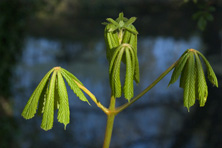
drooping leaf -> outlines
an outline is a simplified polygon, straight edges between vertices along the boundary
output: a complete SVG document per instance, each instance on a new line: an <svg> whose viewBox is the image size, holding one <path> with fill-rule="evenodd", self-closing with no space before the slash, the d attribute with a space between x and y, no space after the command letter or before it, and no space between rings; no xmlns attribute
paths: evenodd
<svg viewBox="0 0 222 148"><path fill-rule="evenodd" d="M126 74L125 78L124 91L124 95L127 100L130 101L130 100L133 96L134 95L133 80L134 70L134 66L132 64L133 61L132 61L129 49L126 48L125 51L126 55L125 53L126 57Z"/></svg>
<svg viewBox="0 0 222 148"><path fill-rule="evenodd" d="M185 80L184 93L184 106L187 107L187 108L189 112L189 108L195 104L195 76L196 78L195 73L195 63L194 56L192 52L189 52L189 56L187 60L187 66L184 68L187 68L186 72L188 73L185 74L185 78L184 82Z"/></svg>
<svg viewBox="0 0 222 148"><path fill-rule="evenodd" d="M70 112L69 107L68 96L66 86L61 74L59 70L58 72L58 88L59 100L60 104L58 112L58 118L57 116L58 122L59 122L64 124L64 128L66 129L66 125L70 122Z"/></svg>
<svg viewBox="0 0 222 148"><path fill-rule="evenodd" d="M122 47L120 46L114 51L110 64L109 68L109 72L110 74L113 68L114 63L118 54Z"/></svg>
<svg viewBox="0 0 222 148"><path fill-rule="evenodd" d="M122 38L122 43L129 43L130 37L131 37L131 33L130 32L126 30L125 32L124 30L123 40Z"/></svg>
<svg viewBox="0 0 222 148"><path fill-rule="evenodd" d="M48 79L45 86L44 87L41 94L39 101L38 110L37 114L40 116L41 116L41 115L44 111L45 102L47 97L48 87L50 78L48 78Z"/></svg>
<svg viewBox="0 0 222 148"><path fill-rule="evenodd" d="M73 78L68 75L63 69L61 69L61 73L62 75L66 80L68 84L73 91L79 98L81 100L87 102L90 106L90 104L84 94L75 82Z"/></svg>
<svg viewBox="0 0 222 148"><path fill-rule="evenodd" d="M217 87L218 87L218 81L216 76L210 64L207 59L206 59L204 55L197 51L197 53L201 56L205 63L207 68L207 75L210 82Z"/></svg>
<svg viewBox="0 0 222 148"><path fill-rule="evenodd" d="M59 110L60 102L60 98L58 92L58 88L59 90L58 85L61 85L59 84L58 83L58 79L56 75L55 85L55 86L54 90L55 88L54 93L54 110L55 112L58 108ZM57 73L58 75L58 71L59 71L58 69Z"/></svg>
<svg viewBox="0 0 222 148"><path fill-rule="evenodd" d="M186 63L188 58L188 54L187 53L185 54L181 57L179 61L176 65L172 75L171 78L171 79L168 85L169 86L177 81L177 80L181 74L182 71Z"/></svg>
<svg viewBox="0 0 222 148"><path fill-rule="evenodd" d="M134 71L135 69L134 78L135 82L138 84L140 81L140 76L139 67L139 63L137 55L137 34L132 34L130 40L130 45L131 45L133 50L135 54L135 66ZM136 30L136 29L132 24L131 28Z"/></svg>
<svg viewBox="0 0 222 148"><path fill-rule="evenodd" d="M196 52L195 53L196 64L197 72L197 86L196 84L197 88L198 98L200 106L203 107L205 104L207 99L208 91L208 90L205 78L204 73L200 59Z"/></svg>
<svg viewBox="0 0 222 148"><path fill-rule="evenodd" d="M123 52L124 54L124 48L121 48L120 52L118 54L113 67L112 76L112 81L111 79L112 83L111 81L112 85L112 90L114 94L115 97L117 98L121 97L121 88L120 73L120 68Z"/></svg>
<svg viewBox="0 0 222 148"><path fill-rule="evenodd" d="M51 69L43 78L31 96L28 101L22 113L22 115L25 119L29 119L33 117L34 117L35 114L37 109L39 99L44 88L49 77L53 71L55 69Z"/></svg>
<svg viewBox="0 0 222 148"><path fill-rule="evenodd" d="M41 128L47 131L48 130L49 130L53 127L54 115L54 97L55 85L56 75L57 71L54 71L51 78L48 91L46 100L44 109L42 122L41 124Z"/></svg>
<svg viewBox="0 0 222 148"><path fill-rule="evenodd" d="M84 86L80 80L71 73L65 69L63 68L60 69L65 72L69 77L73 79L79 83Z"/></svg>

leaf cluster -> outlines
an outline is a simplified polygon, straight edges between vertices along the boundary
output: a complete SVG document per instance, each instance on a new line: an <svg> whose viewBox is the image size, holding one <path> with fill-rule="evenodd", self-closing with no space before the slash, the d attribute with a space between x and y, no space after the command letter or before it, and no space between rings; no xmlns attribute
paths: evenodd
<svg viewBox="0 0 222 148"><path fill-rule="evenodd" d="M200 30L203 31L206 27L208 21L213 21L214 19L213 15L212 14L213 11L214 13L215 9L213 6L203 5L199 5L199 10L195 13L193 14L192 18L195 20L197 20L197 25Z"/></svg>
<svg viewBox="0 0 222 148"><path fill-rule="evenodd" d="M134 89L133 81L134 79L136 83L139 83L139 64L137 54L137 35L138 33L136 29L133 25L132 23L134 23L136 19L135 17L131 17L130 19L125 18L123 14L124 13L120 13L118 19L114 20L111 18L107 18L108 22L104 23L102 23L106 25L105 29L105 33L104 35L107 48L106 52L107 54L107 58L109 62L109 72L110 82L112 90L113 95L117 98L121 97L122 93L122 89L123 89L125 98L129 101L133 97ZM126 66L125 82L123 87L123 88L122 88L120 74L121 65L122 61Z"/></svg>
<svg viewBox="0 0 222 148"><path fill-rule="evenodd" d="M66 125L69 124L70 120L70 114L68 96L66 86L64 80L65 79L70 87L73 91L79 98L81 100L89 103L87 99L80 88L78 87L77 83L79 83L83 85L75 76L66 70L60 67L54 67L45 75L31 96L28 101L22 113L22 115L25 119L29 119L33 118L36 113L38 107L38 115L42 115L43 113L43 120L42 118L41 128L45 130L49 130L53 127L54 117L54 113L58 108L58 114L57 118L59 122L64 124L64 128L66 129Z"/></svg>
<svg viewBox="0 0 222 148"><path fill-rule="evenodd" d="M173 83L176 82L180 75L180 87L184 89L184 106L187 107L187 108L189 112L189 108L195 104L195 99L199 100L199 103L202 108L205 104L207 100L208 94L208 89L202 65L200 58L201 57L205 64L207 69L207 75L210 82L217 87L218 87L218 82L215 74L211 66L207 60L199 51L192 49L188 49L180 58L177 64L176 65L172 75L168 86Z"/></svg>

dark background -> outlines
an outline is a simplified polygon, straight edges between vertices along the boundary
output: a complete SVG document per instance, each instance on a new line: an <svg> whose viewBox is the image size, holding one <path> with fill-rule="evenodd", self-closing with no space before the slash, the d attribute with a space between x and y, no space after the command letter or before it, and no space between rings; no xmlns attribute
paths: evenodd
<svg viewBox="0 0 222 148"><path fill-rule="evenodd" d="M116 117L111 145L112 148L184 148L197 148L222 147L222 90L221 86L222 74L222 0L202 1L198 0L196 4L193 0L122 0L116 1L103 0L0 0L0 148L16 147L27 148L51 147L58 148L62 147L91 148L102 147L106 121L106 116L91 101L92 107L78 100L69 89L69 99L71 114L71 120L65 131L55 118L53 130L46 132L40 128L41 118L36 116L30 120L25 120L20 115L28 99L45 73L55 66L62 66L78 77L85 85L107 107L110 95L108 75L108 64L105 58L105 46L103 36L104 26L100 24L108 17L116 18L121 11L128 17L137 16L135 26L139 32L138 41L138 52L141 75L141 83L135 87L135 94L137 94L147 86L175 61L176 61L187 48L194 48L201 51L208 59L216 73L219 83L219 88L213 87L209 82L209 95L205 108L200 108L197 101L189 113L183 106L183 95L178 83L166 88L170 78L170 74L165 78L147 94L133 105ZM207 11L210 6L215 7L215 11L209 13L214 17L214 21L207 21L205 29L201 31L196 20L192 19L192 15L201 10ZM127 102L123 99L118 99L118 105Z"/></svg>

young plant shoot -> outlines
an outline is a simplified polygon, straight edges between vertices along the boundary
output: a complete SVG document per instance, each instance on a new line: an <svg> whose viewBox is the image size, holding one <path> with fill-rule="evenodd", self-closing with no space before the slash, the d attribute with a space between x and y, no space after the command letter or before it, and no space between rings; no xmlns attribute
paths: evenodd
<svg viewBox="0 0 222 148"><path fill-rule="evenodd" d="M161 80L173 69L174 69L169 85L173 84L180 76L180 86L184 91L184 100L183 98L184 106L189 110L190 107L194 105L196 99L198 100L201 107L203 107L207 101L208 89L202 65L201 58L204 62L207 69L207 75L210 82L218 88L218 82L215 74L207 59L199 51L192 49L186 50L182 56L164 72L152 83L134 98L134 80L137 84L140 82L139 65L137 54L137 37L138 33L133 24L136 20L135 16L128 19L124 17L123 13L120 13L118 18L114 20L110 18L107 18L107 22L102 24L106 25L104 34L106 45L106 54L109 65L109 74L111 91L110 104L107 108L101 104L97 98L72 74L66 70L60 67L53 67L43 78L29 99L21 115L26 119L32 119L37 112L42 118L41 128L47 131L53 127L54 117L54 113L58 108L58 114L57 118L59 122L64 124L64 130L70 121L70 110L67 89L64 81L65 79L69 86L81 101L89 103L83 92L85 92L92 100L107 116L107 123L103 148L108 148L110 144L115 116L131 105L140 98L152 88ZM116 107L116 98L120 98L123 95L129 101L121 106ZM124 86L122 86L120 74L121 72L121 64L126 66Z"/></svg>

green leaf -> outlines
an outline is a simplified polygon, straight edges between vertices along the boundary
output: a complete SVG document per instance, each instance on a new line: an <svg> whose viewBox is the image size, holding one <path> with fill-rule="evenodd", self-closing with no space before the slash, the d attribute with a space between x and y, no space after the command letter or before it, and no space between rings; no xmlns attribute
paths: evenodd
<svg viewBox="0 0 222 148"><path fill-rule="evenodd" d="M200 106L203 107L205 105L207 98L208 94L208 90L205 78L204 73L200 59L197 53L195 52L196 65L197 71L197 84L198 98Z"/></svg>
<svg viewBox="0 0 222 148"><path fill-rule="evenodd" d="M47 131L48 130L49 130L53 127L54 115L54 95L55 87L56 73L58 72L54 71L52 75L52 77L50 81L49 87L47 95L47 97L44 109L42 122L41 124L41 128Z"/></svg>
<svg viewBox="0 0 222 148"><path fill-rule="evenodd" d="M134 66L132 65L133 61L132 61L129 49L126 48L125 51L126 55L125 53L126 57L126 74L125 78L124 91L124 95L127 100L130 101L131 97L132 98L134 94L133 81L134 70Z"/></svg>
<svg viewBox="0 0 222 148"><path fill-rule="evenodd" d="M71 73L65 69L63 68L60 69L65 72L69 77L73 79L79 83L84 86L80 80Z"/></svg>
<svg viewBox="0 0 222 148"><path fill-rule="evenodd" d="M118 46L120 47L116 48L113 54L110 64L109 69L109 73L111 73L113 68L114 63L119 52L121 48L124 48L122 46Z"/></svg>
<svg viewBox="0 0 222 148"><path fill-rule="evenodd" d="M60 98L59 100L60 104L58 112L58 118L57 116L58 122L59 122L64 124L64 128L66 129L66 125L69 124L70 120L70 115L69 104L67 91L65 83L59 70L58 73L58 90L59 98Z"/></svg>
<svg viewBox="0 0 222 148"><path fill-rule="evenodd" d="M25 119L29 119L33 117L34 117L34 116L36 112L38 103L40 96L41 95L44 88L48 79L52 72L53 72L54 68L50 70L43 78L31 96L28 101L22 113L22 115Z"/></svg>
<svg viewBox="0 0 222 148"><path fill-rule="evenodd" d="M192 16L193 19L196 20L202 16L203 14L203 12L201 11L197 11L199 12L194 13Z"/></svg>
<svg viewBox="0 0 222 148"><path fill-rule="evenodd" d="M169 86L174 83L176 82L180 75L187 61L189 54L185 53L187 54L185 54L181 57L179 61L176 65L172 75L171 78L171 79L168 85Z"/></svg>
<svg viewBox="0 0 222 148"><path fill-rule="evenodd" d="M218 87L218 81L216 76L210 64L203 54L201 54L198 50L197 53L201 56L205 63L207 68L207 72L208 78L211 83L217 87Z"/></svg>
<svg viewBox="0 0 222 148"><path fill-rule="evenodd" d="M189 108L195 104L195 76L196 78L195 73L195 62L193 52L189 52L189 56L187 60L187 66L184 68L187 68L187 70L182 72L186 72L184 79L185 78L184 82L185 80L184 93L184 106L187 107L187 108L189 112Z"/></svg>
<svg viewBox="0 0 222 148"><path fill-rule="evenodd" d="M207 9L211 12L212 12L216 10L215 7L211 6Z"/></svg>
<svg viewBox="0 0 222 148"><path fill-rule="evenodd" d="M119 52L114 64L112 72L111 81L112 90L115 97L116 98L122 97L121 96L121 88L120 73L120 68L122 56L124 52L124 48L125 47L121 48L120 52Z"/></svg>
<svg viewBox="0 0 222 148"><path fill-rule="evenodd" d="M125 24L126 27L130 25L136 21L136 17L131 17Z"/></svg>
<svg viewBox="0 0 222 148"><path fill-rule="evenodd" d="M139 65L139 63L137 55L137 34L132 34L130 40L130 45L131 45L133 50L135 53L135 66L134 71L135 69L134 78L135 82L138 84L140 81ZM137 29L132 25L131 28L133 29Z"/></svg>
<svg viewBox="0 0 222 148"><path fill-rule="evenodd" d="M125 22L129 21L128 20L125 16L124 18L124 15L122 11L120 14L119 12L119 17L115 20L118 22L122 21L121 20Z"/></svg>
<svg viewBox="0 0 222 148"><path fill-rule="evenodd" d="M79 98L81 100L87 102L90 106L90 104L84 94L75 82L73 78L68 75L64 70L65 69L61 69L61 73L62 75L66 80L68 84L73 91Z"/></svg>
<svg viewBox="0 0 222 148"><path fill-rule="evenodd" d="M207 22L204 18L203 16L199 18L198 23L199 24L197 24L199 29L202 31L205 29Z"/></svg>
<svg viewBox="0 0 222 148"><path fill-rule="evenodd" d="M188 64L187 61L181 73L180 82L179 87L184 88L185 85L186 75L188 72L187 73L188 68L187 67Z"/></svg>
<svg viewBox="0 0 222 148"><path fill-rule="evenodd" d="M119 26L119 25L116 21L111 18L107 18L106 20L111 23L115 25L115 26Z"/></svg>
<svg viewBox="0 0 222 148"><path fill-rule="evenodd" d="M58 81L56 76L55 84L54 97L54 110L55 112L58 108L59 110L60 103L59 99L60 101L59 97L58 90ZM58 72L60 70L57 70L57 74Z"/></svg>
<svg viewBox="0 0 222 148"><path fill-rule="evenodd" d="M42 91L39 101L38 110L37 114L40 116L41 116L41 115L44 111L45 102L47 97L48 87L50 78L48 78L46 83Z"/></svg>
<svg viewBox="0 0 222 148"><path fill-rule="evenodd" d="M127 27L124 27L125 29L134 34L138 34L137 30L133 29L130 27L131 25Z"/></svg>
<svg viewBox="0 0 222 148"><path fill-rule="evenodd" d="M124 33L122 41L122 43L129 43L130 37L131 37L131 33L129 31L125 30Z"/></svg>
<svg viewBox="0 0 222 148"><path fill-rule="evenodd" d="M208 21L213 21L214 19L213 15L212 15L209 13L208 12L205 16Z"/></svg>

